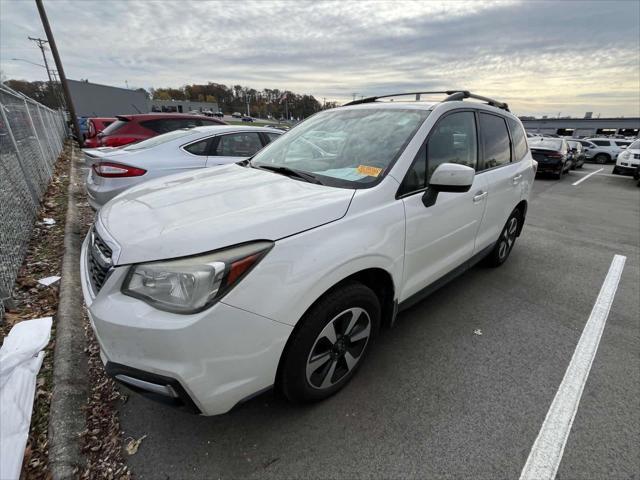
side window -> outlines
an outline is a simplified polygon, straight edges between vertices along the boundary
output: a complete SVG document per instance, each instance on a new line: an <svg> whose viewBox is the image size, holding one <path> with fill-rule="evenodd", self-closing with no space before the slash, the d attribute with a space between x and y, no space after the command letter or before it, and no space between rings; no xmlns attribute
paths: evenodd
<svg viewBox="0 0 640 480"><path fill-rule="evenodd" d="M262 145L258 133L235 133L237 134L222 135L219 139L215 155L220 156L245 157L251 156L261 149Z"/></svg>
<svg viewBox="0 0 640 480"><path fill-rule="evenodd" d="M598 146L606 146L606 147L610 146L610 142L607 140L594 140L591 142Z"/></svg>
<svg viewBox="0 0 640 480"><path fill-rule="evenodd" d="M495 115L480 113L480 127L484 152L483 165L483 169L488 169L503 165L510 163L511 159L510 143L505 120L501 117Z"/></svg>
<svg viewBox="0 0 640 480"><path fill-rule="evenodd" d="M520 161L526 154L528 150L528 147L525 134L520 123L513 119L509 118L508 122L511 133L514 149L514 154L515 156L514 161Z"/></svg>
<svg viewBox="0 0 640 480"><path fill-rule="evenodd" d="M279 134L267 132L266 134L267 140L268 138L268 143L270 143L272 142L281 136L281 134Z"/></svg>
<svg viewBox="0 0 640 480"><path fill-rule="evenodd" d="M205 156L208 154L208 148L210 141L209 139L205 139L191 144L184 147L185 150L194 155Z"/></svg>
<svg viewBox="0 0 640 480"><path fill-rule="evenodd" d="M461 112L451 114L445 117L436 124L430 135L427 143L421 147L412 166L405 177L400 192L402 194L425 188L431 176L437 167L443 163L455 163L475 168L477 164L477 142L475 117L473 112Z"/></svg>

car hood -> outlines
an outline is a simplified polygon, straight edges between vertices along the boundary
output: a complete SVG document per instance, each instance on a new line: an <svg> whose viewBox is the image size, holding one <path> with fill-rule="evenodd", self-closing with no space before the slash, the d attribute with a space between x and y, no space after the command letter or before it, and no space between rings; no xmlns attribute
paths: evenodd
<svg viewBox="0 0 640 480"><path fill-rule="evenodd" d="M308 183L274 173L233 164L226 166L192 171L153 180L127 190L103 206L99 214L99 221L119 247L119 255L112 260L117 265L167 259L206 252L249 241L264 239L275 240L337 220L345 215L355 190L331 187Z"/></svg>

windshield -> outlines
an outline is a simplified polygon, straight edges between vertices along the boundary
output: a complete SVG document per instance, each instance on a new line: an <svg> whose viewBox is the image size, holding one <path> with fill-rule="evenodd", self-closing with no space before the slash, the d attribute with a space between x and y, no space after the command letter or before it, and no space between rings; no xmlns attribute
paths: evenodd
<svg viewBox="0 0 640 480"><path fill-rule="evenodd" d="M634 149L632 150L640 149L640 140L636 140L627 148L630 150Z"/></svg>
<svg viewBox="0 0 640 480"><path fill-rule="evenodd" d="M384 176L431 111L401 108L395 109L384 108L374 109L338 109L318 113L260 151L251 162L251 166L268 168L283 167L311 174L324 184L354 188L372 184Z"/></svg>
<svg viewBox="0 0 640 480"><path fill-rule="evenodd" d="M129 151L133 151L145 149L153 147L176 139L189 136L195 133L192 129L182 129L180 130L176 130L150 138L134 144L127 146L122 150Z"/></svg>

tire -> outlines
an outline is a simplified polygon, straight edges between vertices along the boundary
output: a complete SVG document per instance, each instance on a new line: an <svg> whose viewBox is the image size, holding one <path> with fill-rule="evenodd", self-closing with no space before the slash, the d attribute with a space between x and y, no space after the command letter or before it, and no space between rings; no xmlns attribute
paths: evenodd
<svg viewBox="0 0 640 480"><path fill-rule="evenodd" d="M381 308L378 298L372 290L363 284L353 282L340 287L324 295L303 317L299 328L295 331L285 352L280 368L278 381L281 391L288 400L294 403L306 403L322 400L336 393L348 383L362 364L377 334L380 323Z"/></svg>
<svg viewBox="0 0 640 480"><path fill-rule="evenodd" d="M617 166L614 166L613 171L612 169L612 174L616 175L620 174L620 171Z"/></svg>
<svg viewBox="0 0 640 480"><path fill-rule="evenodd" d="M562 178L564 171L564 165L563 165L558 173L553 174L553 178L557 179L555 180L559 180Z"/></svg>
<svg viewBox="0 0 640 480"><path fill-rule="evenodd" d="M599 153L594 157L594 161L599 164L606 164L609 160L609 156L603 153Z"/></svg>
<svg viewBox="0 0 640 480"><path fill-rule="evenodd" d="M513 211L502 230L499 238L490 254L486 257L485 264L490 267L497 267L505 263L508 258L513 247L523 220L520 210L517 209Z"/></svg>

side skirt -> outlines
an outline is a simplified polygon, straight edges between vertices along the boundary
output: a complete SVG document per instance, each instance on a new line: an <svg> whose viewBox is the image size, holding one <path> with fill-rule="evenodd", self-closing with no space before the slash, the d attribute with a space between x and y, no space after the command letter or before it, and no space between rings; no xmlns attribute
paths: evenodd
<svg viewBox="0 0 640 480"><path fill-rule="evenodd" d="M492 244L479 252L462 264L446 274L426 287L400 303L398 306L398 311L403 311L413 306L432 294L432 293L445 285L474 266L491 253L496 244Z"/></svg>

